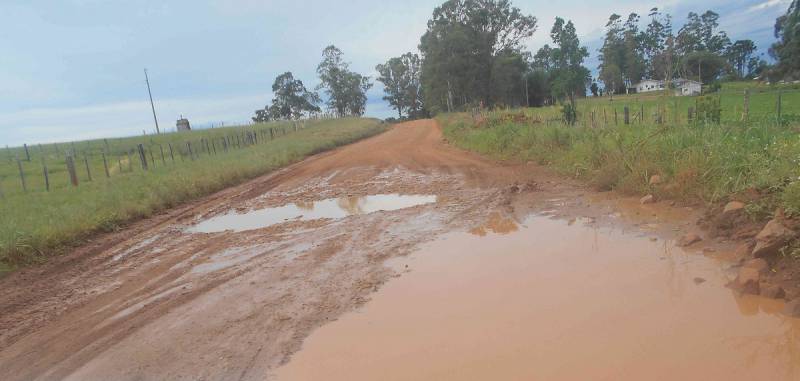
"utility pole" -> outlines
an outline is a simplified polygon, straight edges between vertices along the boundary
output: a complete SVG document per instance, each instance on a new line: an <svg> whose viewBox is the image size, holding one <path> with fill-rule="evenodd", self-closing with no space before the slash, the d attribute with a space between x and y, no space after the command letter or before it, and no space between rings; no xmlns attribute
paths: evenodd
<svg viewBox="0 0 800 381"><path fill-rule="evenodd" d="M144 70L144 75L145 73L147 87L152 111L156 129L156 133L160 135L160 132L157 119L155 110L151 91L146 67Z"/></svg>
<svg viewBox="0 0 800 381"><path fill-rule="evenodd" d="M530 107L529 99L528 84L527 77L524 78L525 84L525 93L526 101L525 108Z"/></svg>

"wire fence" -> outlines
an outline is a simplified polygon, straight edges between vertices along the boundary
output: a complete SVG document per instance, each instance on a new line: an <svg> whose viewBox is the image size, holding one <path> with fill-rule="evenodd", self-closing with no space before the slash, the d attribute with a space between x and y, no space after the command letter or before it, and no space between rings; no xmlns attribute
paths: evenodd
<svg viewBox="0 0 800 381"><path fill-rule="evenodd" d="M148 136L94 140L79 142L27 145L11 148L6 146L0 160L0 201L19 193L51 192L64 191L100 181L137 173L153 173L156 169L223 155L263 144L306 128L306 120L282 123L254 124L246 126L166 133Z"/></svg>

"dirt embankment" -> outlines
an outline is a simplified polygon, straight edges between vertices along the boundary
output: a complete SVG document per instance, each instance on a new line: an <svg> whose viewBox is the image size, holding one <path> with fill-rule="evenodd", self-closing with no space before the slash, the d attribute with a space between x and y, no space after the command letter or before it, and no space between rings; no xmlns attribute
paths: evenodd
<svg viewBox="0 0 800 381"><path fill-rule="evenodd" d="M559 178L538 167L526 165L500 165L446 145L435 122L429 120L404 123L379 136L332 151L138 223L121 232L105 235L72 253L40 267L21 270L0 281L0 380L58 379L262 379L295 352L311 330L364 303L373 291L395 274L384 266L385 259L406 254L442 233L455 230L480 232L498 216L520 219L532 210L551 209L563 216L590 216L598 223L638 225L658 220L657 229L667 237L694 231L698 210L656 205L643 206L611 194L594 194L573 181ZM240 212L289 204L305 205L318 200L334 198L357 205L361 196L379 194L436 195L437 202L397 210L313 220L294 219L252 230L191 233L186 229L201 221L234 210Z"/></svg>

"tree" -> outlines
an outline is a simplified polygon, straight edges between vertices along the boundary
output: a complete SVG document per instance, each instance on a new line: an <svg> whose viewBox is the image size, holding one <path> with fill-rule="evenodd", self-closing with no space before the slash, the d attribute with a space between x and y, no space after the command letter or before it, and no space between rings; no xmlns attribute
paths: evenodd
<svg viewBox="0 0 800 381"><path fill-rule="evenodd" d="M695 79L702 83L707 84L715 81L726 68L727 64L724 58L712 52L706 51L696 51L685 55L682 60L684 73L688 78Z"/></svg>
<svg viewBox="0 0 800 381"><path fill-rule="evenodd" d="M509 0L448 0L435 9L420 42L419 48L423 58L422 71L422 88L427 107L432 111L451 110L459 106L481 102L487 105L506 99L507 93L497 91L496 80L505 80L521 73L510 73L506 71L518 65L507 65L514 55L521 54L521 43L536 31L536 17L523 14L518 8L512 7ZM499 64L504 67L498 69L494 67ZM501 75L501 79L494 76Z"/></svg>
<svg viewBox="0 0 800 381"><path fill-rule="evenodd" d="M757 49L755 43L751 40L738 40L732 44L726 49L725 56L734 72L737 78L744 78L750 74L749 68L751 68L750 64Z"/></svg>
<svg viewBox="0 0 800 381"><path fill-rule="evenodd" d="M319 95L306 89L302 81L294 78L292 72L287 72L277 76L273 84L272 89L275 96L271 106L256 111L256 115L252 118L254 122L261 123L271 120L288 119L298 119L308 113L320 112L320 108L316 105L320 102Z"/></svg>
<svg viewBox="0 0 800 381"><path fill-rule="evenodd" d="M557 16L551 32L551 38L555 46L552 50L552 59L554 66L552 73L552 90L554 97L562 100L568 98L571 110L575 110L575 102L576 96L585 96L586 87L591 80L590 71L583 66L583 61L589 55L587 49L581 46L573 22L567 21ZM573 118L568 121L574 122Z"/></svg>
<svg viewBox="0 0 800 381"><path fill-rule="evenodd" d="M597 82L595 82L593 81L590 87L590 91L593 96L597 97L599 94L599 88Z"/></svg>
<svg viewBox="0 0 800 381"><path fill-rule="evenodd" d="M775 74L781 77L791 79L800 78L800 0L793 0L786 13L778 18L775 25L775 37L779 40L770 49L770 55L777 60Z"/></svg>
<svg viewBox="0 0 800 381"><path fill-rule="evenodd" d="M413 118L419 117L423 115L423 108L420 83L421 61L417 54L407 53L401 56L389 59L386 63L378 65L375 67L380 76L376 79L384 84L384 92L387 94L382 98L398 111L399 118L403 119L403 112L405 111L408 117Z"/></svg>
<svg viewBox="0 0 800 381"><path fill-rule="evenodd" d="M728 45L730 45L730 40L724 31L717 31L718 25L719 15L710 10L701 15L691 12L688 15L686 24L679 30L676 43L678 52L683 55L698 51L707 51L719 55L723 54Z"/></svg>
<svg viewBox="0 0 800 381"><path fill-rule="evenodd" d="M372 87L369 78L349 70L349 64L343 60L343 52L331 44L323 50L323 61L318 65L317 72L321 82L316 90L324 89L327 96L326 103L329 109L335 112L338 117L353 116L360 116L364 114L367 99L366 92Z"/></svg>

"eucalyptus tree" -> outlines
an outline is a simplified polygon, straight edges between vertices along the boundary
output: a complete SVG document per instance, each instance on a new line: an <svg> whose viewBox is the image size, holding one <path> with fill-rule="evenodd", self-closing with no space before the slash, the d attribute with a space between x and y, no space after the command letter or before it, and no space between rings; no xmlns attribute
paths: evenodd
<svg viewBox="0 0 800 381"><path fill-rule="evenodd" d="M426 107L435 112L453 109L464 105L482 103L488 106L507 97L506 90L498 84L498 78L504 82L510 78L522 77L526 65L516 65L522 57L522 42L532 36L538 24L534 16L524 14L508 0L449 0L435 8L419 46L423 58L422 71L422 85ZM522 72L508 74L509 70Z"/></svg>
<svg viewBox="0 0 800 381"><path fill-rule="evenodd" d="M397 110L399 118L403 119L403 111L410 118L416 118L422 116L423 106L421 92L421 62L420 58L417 54L407 53L399 57L390 58L386 63L377 65L376 68L379 74L378 80L384 84L384 91L386 95L382 98Z"/></svg>
<svg viewBox="0 0 800 381"><path fill-rule="evenodd" d="M770 54L778 61L776 65L775 72L778 76L794 79L800 78L800 0L793 0L788 8L787 13L781 16L776 20L775 29L775 37L779 40L770 48Z"/></svg>
<svg viewBox="0 0 800 381"><path fill-rule="evenodd" d="M369 77L364 76L349 70L349 63L344 61L343 54L337 47L330 45L323 50L323 61L318 65L317 72L321 82L317 90L324 89L327 96L326 104L330 110L340 117L351 116L360 116L364 114L367 100L366 92L372 87Z"/></svg>

